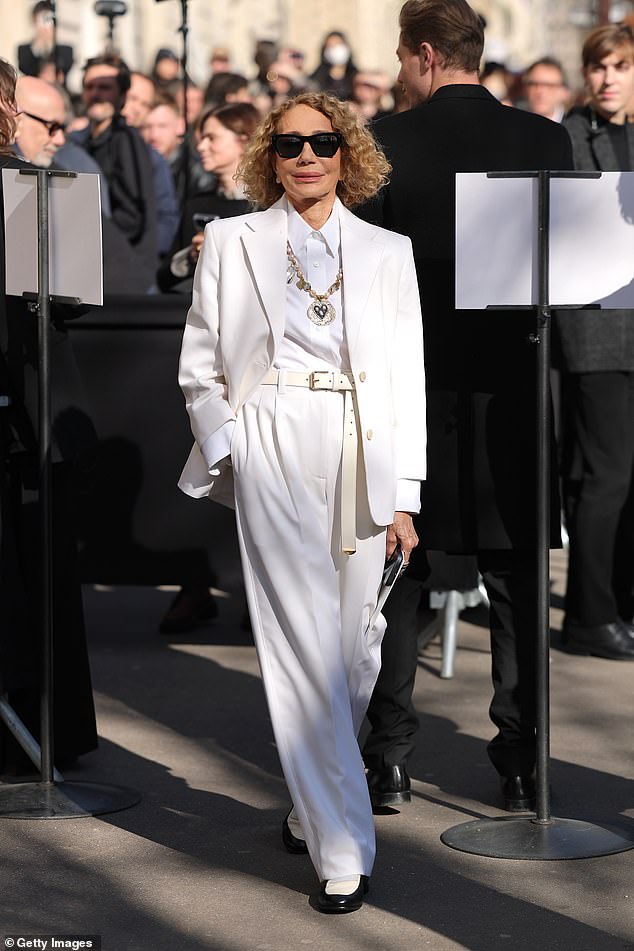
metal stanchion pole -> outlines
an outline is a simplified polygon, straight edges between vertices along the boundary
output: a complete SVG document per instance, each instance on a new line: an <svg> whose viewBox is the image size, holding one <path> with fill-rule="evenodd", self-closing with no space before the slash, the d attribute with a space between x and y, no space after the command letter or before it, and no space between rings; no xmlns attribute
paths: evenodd
<svg viewBox="0 0 634 951"><path fill-rule="evenodd" d="M549 860L597 857L634 848L634 841L615 831L583 821L551 817L550 797L550 731L549 686L550 632L549 617L550 595L549 562L550 536L550 474L551 458L550 343L551 315L549 281L550 189L551 177L575 177L573 173L554 173L541 171L530 173L489 173L492 178L536 178L538 187L538 299L536 309L537 329L532 339L537 346L536 419L537 455L537 542L536 719L536 816L475 820L452 827L441 835L441 841L453 849L493 858ZM592 177L581 172L577 177Z"/></svg>
<svg viewBox="0 0 634 951"><path fill-rule="evenodd" d="M551 315L549 288L550 175L541 170L538 174L538 254L537 359L537 424L536 428L537 446L537 566L536 694L536 821L543 824L551 822L550 789L550 637L550 559L550 502L551 432L550 369Z"/></svg>
<svg viewBox="0 0 634 951"><path fill-rule="evenodd" d="M53 552L51 440L50 320L51 316L49 233L49 182L52 177L74 178L76 173L36 169L21 170L19 175L36 175L38 272L37 304L32 305L38 316L38 360L39 386L38 413L39 512L41 559L38 567L40 596L39 619L42 643L41 688L41 729L40 782L9 784L0 787L0 818L31 819L76 818L119 811L136 804L142 798L135 790L101 783L56 781L59 775L54 770L53 712L54 708L53 651L53 602L54 596L52 580Z"/></svg>
<svg viewBox="0 0 634 951"><path fill-rule="evenodd" d="M54 745L53 738L53 619L52 562L52 482L50 443L51 437L50 327L51 308L49 282L49 203L47 171L39 169L37 174L38 260L38 299L36 304L30 306L36 311L38 319L38 376L39 514L41 556L39 568L40 576L40 623L42 646L40 722L41 726L41 782L51 784L53 780Z"/></svg>

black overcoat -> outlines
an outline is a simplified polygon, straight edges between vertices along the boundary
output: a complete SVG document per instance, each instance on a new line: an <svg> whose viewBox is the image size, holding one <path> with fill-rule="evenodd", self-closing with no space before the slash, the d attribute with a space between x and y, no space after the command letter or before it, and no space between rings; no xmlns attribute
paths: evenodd
<svg viewBox="0 0 634 951"><path fill-rule="evenodd" d="M600 309L563 310L555 313L555 331L552 363L563 371L576 373L616 371L634 371L634 310L605 305ZM626 122L625 131L630 162L628 168L622 168L609 133L610 123L588 106L575 108L564 118L563 123L571 138L575 166L577 170L614 172L634 170L634 124Z"/></svg>
<svg viewBox="0 0 634 951"><path fill-rule="evenodd" d="M528 339L535 328L535 316L526 312L457 311L454 306L455 232L455 173L572 168L571 144L565 129L549 120L502 105L480 85L442 86L427 103L377 122L373 129L393 167L389 184L371 208L361 209L362 216L412 238L422 304L426 354L428 425L428 477L423 486L421 515L416 522L422 548L456 552L533 547L535 543L536 454L536 348ZM559 544L559 505L556 475L552 476L552 544Z"/></svg>

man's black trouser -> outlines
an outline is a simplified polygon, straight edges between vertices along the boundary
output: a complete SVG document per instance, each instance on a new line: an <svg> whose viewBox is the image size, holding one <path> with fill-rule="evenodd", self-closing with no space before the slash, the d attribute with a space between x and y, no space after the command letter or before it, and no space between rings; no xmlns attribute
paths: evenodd
<svg viewBox="0 0 634 951"><path fill-rule="evenodd" d="M633 583L634 576L634 372L567 373L563 377L564 421L563 483L567 526L570 542L570 550L566 604L566 620L588 628L614 622L619 616L630 622L634 613Z"/></svg>
<svg viewBox="0 0 634 951"><path fill-rule="evenodd" d="M490 708L491 718L499 733L488 746L489 757L499 773L506 776L530 775L535 765L535 654L537 586L536 555L532 550L497 550L477 552L477 567L483 578L490 601L490 624L494 696ZM406 764L414 748L418 719L411 700L417 666L417 613L423 590L422 583L404 576L388 600L385 613L388 623L382 649L382 667L367 714L372 729L363 747L365 766L374 769Z"/></svg>

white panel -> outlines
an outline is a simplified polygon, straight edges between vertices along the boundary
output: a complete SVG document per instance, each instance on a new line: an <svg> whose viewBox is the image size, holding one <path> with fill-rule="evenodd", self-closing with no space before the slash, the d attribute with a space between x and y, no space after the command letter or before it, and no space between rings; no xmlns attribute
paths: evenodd
<svg viewBox="0 0 634 951"><path fill-rule="evenodd" d="M557 179L551 183L551 263L550 298L552 305L581 305L598 302L604 308L634 308L634 172L609 172L596 179Z"/></svg>
<svg viewBox="0 0 634 951"><path fill-rule="evenodd" d="M102 305L102 254L99 176L95 174L80 174L74 177L52 177L49 181L49 224L50 294L66 297L76 297L87 303ZM2 169L4 197L6 281L6 294L20 297L23 291L38 292L36 177L22 175L15 169Z"/></svg>
<svg viewBox="0 0 634 951"><path fill-rule="evenodd" d="M513 178L506 179L490 178L484 173L461 173L456 176L456 307L460 309L477 309L492 306L528 306L536 303L537 293L536 255L535 250L537 215L536 194L536 180Z"/></svg>

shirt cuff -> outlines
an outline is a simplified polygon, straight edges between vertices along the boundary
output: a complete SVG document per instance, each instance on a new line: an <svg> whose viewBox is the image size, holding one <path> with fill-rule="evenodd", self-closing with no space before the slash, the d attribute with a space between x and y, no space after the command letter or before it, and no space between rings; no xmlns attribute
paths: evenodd
<svg viewBox="0 0 634 951"><path fill-rule="evenodd" d="M420 498L421 490L421 483L419 480L397 479L397 486L395 511L407 512L411 514L417 514L420 512L421 502Z"/></svg>
<svg viewBox="0 0 634 951"><path fill-rule="evenodd" d="M229 455L232 436L235 426L235 420L229 420L206 439L200 448L209 472L216 475L219 475L218 463Z"/></svg>
<svg viewBox="0 0 634 951"><path fill-rule="evenodd" d="M187 247L176 252L172 257L170 261L170 271L175 277L184 278L188 277L192 271L192 265L190 259L190 252L191 248Z"/></svg>

